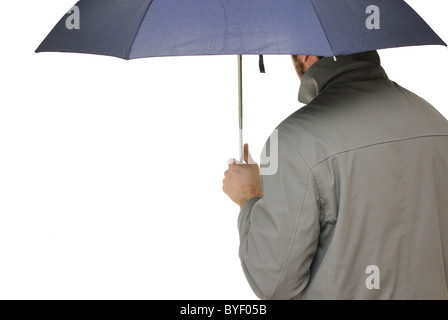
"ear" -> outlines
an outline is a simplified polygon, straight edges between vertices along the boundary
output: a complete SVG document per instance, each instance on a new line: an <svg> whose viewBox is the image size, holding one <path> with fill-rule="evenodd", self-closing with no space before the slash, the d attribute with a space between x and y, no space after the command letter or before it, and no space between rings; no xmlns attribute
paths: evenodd
<svg viewBox="0 0 448 320"><path fill-rule="evenodd" d="M303 56L299 56L303 58L301 59L303 63L307 64L309 61L311 56L309 55L301 55Z"/></svg>
<svg viewBox="0 0 448 320"><path fill-rule="evenodd" d="M305 65L307 71L314 63L315 63L320 59L316 56L312 55L304 55L302 60Z"/></svg>

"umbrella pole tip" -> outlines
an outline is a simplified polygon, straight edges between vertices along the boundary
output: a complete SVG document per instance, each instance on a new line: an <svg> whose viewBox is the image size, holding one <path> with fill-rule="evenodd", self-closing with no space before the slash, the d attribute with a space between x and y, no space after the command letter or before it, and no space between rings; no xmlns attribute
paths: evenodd
<svg viewBox="0 0 448 320"><path fill-rule="evenodd" d="M335 55L334 58L333 56L335 63L337 60L336 56Z"/></svg>

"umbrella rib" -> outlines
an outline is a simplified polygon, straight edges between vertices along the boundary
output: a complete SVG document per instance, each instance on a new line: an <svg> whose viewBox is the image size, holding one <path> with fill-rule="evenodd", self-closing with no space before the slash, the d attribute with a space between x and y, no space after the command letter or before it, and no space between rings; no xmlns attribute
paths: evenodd
<svg viewBox="0 0 448 320"><path fill-rule="evenodd" d="M335 59L336 61L335 52L330 41L323 23L323 19L321 19L320 9L318 5L315 1L316 0L310 0L311 3L313 7L317 17L321 26L328 43L329 46L332 52Z"/></svg>
<svg viewBox="0 0 448 320"><path fill-rule="evenodd" d="M150 2L143 16L142 17L141 21L134 36L134 38L132 42L128 52L126 61L127 60L131 59L130 56L132 50L136 39L139 32L142 26L144 19L145 19L148 12L151 6L155 0L150 0Z"/></svg>

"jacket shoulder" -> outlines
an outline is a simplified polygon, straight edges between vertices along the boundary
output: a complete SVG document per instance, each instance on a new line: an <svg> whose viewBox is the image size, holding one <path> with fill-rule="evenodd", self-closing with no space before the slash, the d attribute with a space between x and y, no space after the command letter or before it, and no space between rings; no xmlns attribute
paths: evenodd
<svg viewBox="0 0 448 320"><path fill-rule="evenodd" d="M288 117L277 127L279 135L301 152L307 162L312 165L318 163L335 154L380 143L384 143L422 136L441 135L448 135L448 122L435 108L422 98L387 79L374 81L360 81L332 87L325 90L309 104L297 110Z"/></svg>

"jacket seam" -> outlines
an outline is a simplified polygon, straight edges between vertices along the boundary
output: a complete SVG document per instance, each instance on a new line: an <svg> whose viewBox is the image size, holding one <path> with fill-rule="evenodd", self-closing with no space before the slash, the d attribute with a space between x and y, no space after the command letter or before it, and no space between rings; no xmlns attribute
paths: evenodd
<svg viewBox="0 0 448 320"><path fill-rule="evenodd" d="M287 140L287 139L278 133L278 137L283 140L286 144L296 151L301 157L308 167L310 170L312 166L311 165L306 159L301 151Z"/></svg>
<svg viewBox="0 0 448 320"><path fill-rule="evenodd" d="M310 167L310 171L313 177L314 181L315 182L317 191L318 191L319 201L320 209L319 207L320 217L324 220L321 222L328 222L329 220L327 217L326 213L326 209L324 205L324 201L323 196L321 192L321 189L318 182L316 177L312 169ZM321 220L320 218L319 220Z"/></svg>
<svg viewBox="0 0 448 320"><path fill-rule="evenodd" d="M300 224L301 219L303 214L303 206L305 202L307 192L310 178L310 174L311 170L310 167L307 174L306 181L307 181L305 186L304 193L301 203L299 213L299 217L298 217L292 238L291 238L287 254L282 266L280 275L275 285L275 289L273 294L272 297L273 299L277 294L279 289L279 285L284 276L286 269L292 250Z"/></svg>
<svg viewBox="0 0 448 320"><path fill-rule="evenodd" d="M336 155L337 155L353 151L359 149L367 148L369 147L378 145L391 143L404 141L422 138L433 137L448 137L448 134L431 134L429 135L421 135L417 136L398 139L395 139L379 142L369 144L351 148L341 151L336 152L328 156L323 159L318 161L313 165L311 167L313 168L317 166L331 158Z"/></svg>
<svg viewBox="0 0 448 320"><path fill-rule="evenodd" d="M284 276L286 269L294 244L298 230L300 226L300 222L303 214L303 208L307 194L308 188L310 181L310 173L313 177L314 181L316 181L313 173L309 164L303 156L301 152L291 144L282 136L278 135L278 137L282 139L287 145L297 152L299 156L300 156L307 166L308 170L306 178L306 185L305 185L303 197L301 201L299 212L299 216L297 220L293 235L291 239L286 257L281 268L281 272L279 277L275 285L275 289L272 295L273 299L278 293L279 285ZM319 201L321 201L321 196L318 190L319 196Z"/></svg>
<svg viewBox="0 0 448 320"><path fill-rule="evenodd" d="M240 242L240 244L243 244L246 240L248 237L251 227L251 220L250 222L252 210L256 203L260 202L258 201L263 201L263 198L260 198L255 202L253 204L247 212L243 212L243 214L247 215L248 225L247 230L243 236ZM238 253L240 254L238 255L242 255L243 247L244 246L240 245ZM252 200L254 198L250 199L249 198L248 202ZM243 208L244 210L244 205Z"/></svg>
<svg viewBox="0 0 448 320"><path fill-rule="evenodd" d="M320 188L319 184L315 175L313 169L314 166L311 166L309 162L306 159L303 154L300 150L290 143L288 141L285 137L282 137L279 133L278 136L280 138L288 145L299 154L302 159L308 167L313 177L318 192L320 208L320 216L324 218L324 222L326 222L331 221L327 218L326 214L326 210L324 207L323 195Z"/></svg>

